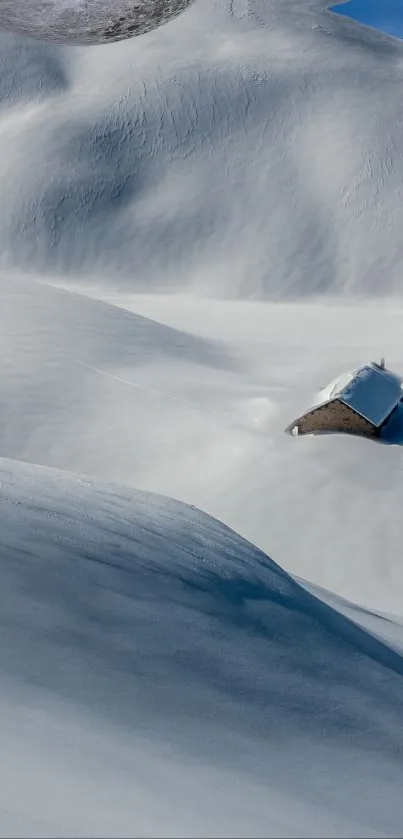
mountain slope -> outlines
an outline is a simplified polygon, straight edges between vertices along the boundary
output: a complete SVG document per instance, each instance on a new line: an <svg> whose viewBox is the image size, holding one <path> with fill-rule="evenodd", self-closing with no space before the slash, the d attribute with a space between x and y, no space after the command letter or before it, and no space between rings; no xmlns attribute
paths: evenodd
<svg viewBox="0 0 403 839"><path fill-rule="evenodd" d="M0 147L2 187L9 211L0 217L0 248L5 268L60 275L77 280L101 278L110 285L133 289L194 290L203 295L277 299L329 292L366 295L401 291L401 210L403 125L399 115L403 68L403 49L398 42L327 13L323 0L251 0L242 4L204 0L167 26L134 41L95 48L54 49L1 35L3 106L0 116ZM15 103L15 77L25 78L26 69L14 59L24 49L28 67L43 80L28 102Z"/></svg>
<svg viewBox="0 0 403 839"><path fill-rule="evenodd" d="M401 683L403 667L401 656L308 593L262 553L213 519L178 502L3 459L0 467L1 631L0 671L4 684L3 717L12 727L21 704L49 711L51 721L62 709L65 721L73 715L81 726L91 712L91 727L102 740L102 726L117 728L117 736L139 745L153 761L160 748L174 749L183 769L189 759L196 773L210 763L225 774L236 769L257 792L263 786L257 829L265 835L303 835L312 831L310 801L320 816L312 835L395 833L401 820ZM234 835L250 835L246 808L239 805L241 823L229 823ZM283 802L303 799L308 812L294 821ZM180 812L171 812L165 829L168 836L182 829ZM283 803L272 824L270 812L276 793ZM50 744L46 772L58 759ZM94 744L87 744L89 759L94 760ZM132 834L140 831L132 811ZM0 809L7 810L7 786ZM198 835L198 824L193 824L190 835ZM25 797L22 812L31 808ZM133 759L126 770L135 773ZM159 832L155 821L150 833ZM69 761L82 760L71 753Z"/></svg>

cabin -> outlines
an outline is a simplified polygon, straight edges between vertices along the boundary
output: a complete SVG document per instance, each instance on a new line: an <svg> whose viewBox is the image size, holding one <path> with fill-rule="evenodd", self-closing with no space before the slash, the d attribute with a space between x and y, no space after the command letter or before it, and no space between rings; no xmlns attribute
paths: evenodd
<svg viewBox="0 0 403 839"><path fill-rule="evenodd" d="M339 433L361 436L374 439L380 438L383 430L395 412L403 402L403 383L399 377L385 368L384 360L379 364L374 361L340 377L322 392L323 396L322 400L288 426L285 431L293 436Z"/></svg>

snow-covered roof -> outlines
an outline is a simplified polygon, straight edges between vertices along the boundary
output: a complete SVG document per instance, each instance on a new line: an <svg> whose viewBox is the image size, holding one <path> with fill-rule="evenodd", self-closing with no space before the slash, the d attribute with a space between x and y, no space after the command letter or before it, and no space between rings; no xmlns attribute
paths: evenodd
<svg viewBox="0 0 403 839"><path fill-rule="evenodd" d="M403 406L403 383L400 377L386 369L382 360L381 364L371 362L359 368L343 373L321 390L311 408L286 428L287 433L294 435L305 434L340 433L357 434L368 436L379 436L400 402Z"/></svg>
<svg viewBox="0 0 403 839"><path fill-rule="evenodd" d="M403 392L400 378L384 368L374 363L370 363L353 372L347 381L344 376L339 389L336 387L332 390L331 399L338 399L358 413L376 427L380 426L403 397Z"/></svg>

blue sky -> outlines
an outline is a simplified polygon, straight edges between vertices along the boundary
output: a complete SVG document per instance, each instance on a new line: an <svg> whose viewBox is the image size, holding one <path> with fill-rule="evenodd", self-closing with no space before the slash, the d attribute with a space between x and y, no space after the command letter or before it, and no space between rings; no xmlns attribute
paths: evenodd
<svg viewBox="0 0 403 839"><path fill-rule="evenodd" d="M403 0L348 0L350 2L338 4L331 6L331 11L350 17L364 24L369 25L391 35L403 38Z"/></svg>

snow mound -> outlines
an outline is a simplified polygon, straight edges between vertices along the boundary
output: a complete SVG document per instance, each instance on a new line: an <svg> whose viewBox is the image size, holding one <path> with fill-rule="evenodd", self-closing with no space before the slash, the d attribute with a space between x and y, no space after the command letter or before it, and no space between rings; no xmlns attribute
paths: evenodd
<svg viewBox="0 0 403 839"><path fill-rule="evenodd" d="M0 430L0 453L6 456L76 470L80 468L92 473L100 467L108 477L115 478L122 453L128 467L127 476L133 476L140 467L147 444L155 445L170 426L170 409L179 423L181 410L190 410L193 418L192 401L197 406L197 394L189 397L190 406L183 408L180 397L183 378L200 382L209 372L220 381L236 368L236 363L223 342L208 340L106 304L88 299L81 295L31 282L29 278L0 278L0 368L2 408L2 422ZM173 381L167 377L170 370L176 371ZM153 424L160 417L160 426Z"/></svg>
<svg viewBox="0 0 403 839"><path fill-rule="evenodd" d="M265 834L274 791L314 803L318 821L303 817L307 835L359 835L360 831L397 830L402 772L400 757L403 746L401 725L403 661L399 654L306 591L268 557L215 519L177 501L5 459L0 461L1 648L0 675L10 694L29 703L30 690L36 702L61 703L125 732L127 737L147 735L155 743L165 743L198 762L214 761L215 771L235 769L265 786L262 822L254 826ZM286 810L272 825L273 835L303 835ZM167 835L177 834L180 814L171 812ZM236 835L248 835L250 825L230 824ZM1 712L14 720L14 701ZM0 813L7 809L5 800L0 795ZM345 774L346 761L352 774Z"/></svg>
<svg viewBox="0 0 403 839"><path fill-rule="evenodd" d="M403 129L400 119L403 45L328 12L326 0L252 0L241 9L231 1L202 0L168 26L135 41L90 48L55 49L0 35L0 168L3 198L9 210L0 217L0 263L9 270L28 270L83 281L102 279L113 287L135 290L194 291L204 296L274 299L324 294L383 295L401 291L403 161L396 151L403 145Z"/></svg>

